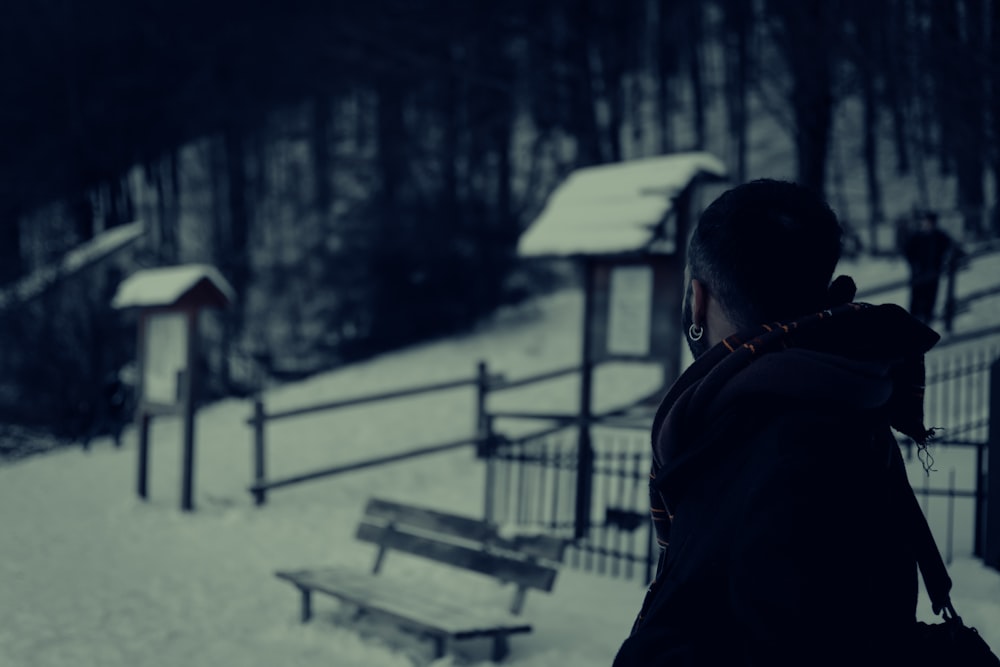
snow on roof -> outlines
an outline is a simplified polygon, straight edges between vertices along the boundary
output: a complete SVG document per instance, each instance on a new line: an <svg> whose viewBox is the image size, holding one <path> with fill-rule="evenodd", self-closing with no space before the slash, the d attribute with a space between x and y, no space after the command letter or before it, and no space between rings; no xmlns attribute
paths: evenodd
<svg viewBox="0 0 1000 667"><path fill-rule="evenodd" d="M690 152L584 168L574 171L550 196L541 214L521 237L518 250L521 256L591 254L639 250L646 247L653 239L654 229L673 206L671 198L682 192L699 174L724 179L726 171L722 162L708 152Z"/></svg>
<svg viewBox="0 0 1000 667"><path fill-rule="evenodd" d="M189 264L183 265L142 270L131 275L120 284L112 301L112 306L116 308L160 306L173 304L203 279L208 279L231 301L235 300L235 291L215 267L204 264Z"/></svg>
<svg viewBox="0 0 1000 667"><path fill-rule="evenodd" d="M143 225L140 221L118 226L97 235L68 252L57 262L40 268L25 276L6 289L0 291L0 309L18 301L22 302L36 297L61 278L76 272L114 253L135 241L143 233Z"/></svg>

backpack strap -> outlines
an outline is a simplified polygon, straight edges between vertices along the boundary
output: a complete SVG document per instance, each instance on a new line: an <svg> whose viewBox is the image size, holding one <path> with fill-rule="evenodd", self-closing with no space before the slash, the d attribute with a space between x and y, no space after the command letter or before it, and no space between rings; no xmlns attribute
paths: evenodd
<svg viewBox="0 0 1000 667"><path fill-rule="evenodd" d="M935 540L907 476L900 450L896 444L893 448L892 480L903 511L903 518L907 523L918 565L935 614L943 614L944 619L958 618L950 599L952 582ZM889 436L895 444L895 439L890 432Z"/></svg>

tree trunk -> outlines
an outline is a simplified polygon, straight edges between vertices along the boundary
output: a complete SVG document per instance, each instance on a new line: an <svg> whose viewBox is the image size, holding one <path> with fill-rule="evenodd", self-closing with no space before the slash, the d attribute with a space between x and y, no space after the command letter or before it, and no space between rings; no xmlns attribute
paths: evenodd
<svg viewBox="0 0 1000 667"><path fill-rule="evenodd" d="M671 130L671 120L674 104L671 90L671 80L676 71L677 59L673 41L679 28L678 21L671 11L674 3L669 0L659 0L657 9L658 32L656 62L657 92L657 110L661 153L668 153L675 149L673 134Z"/></svg>
<svg viewBox="0 0 1000 667"><path fill-rule="evenodd" d="M991 215L991 233L994 238L1000 238L1000 203L996 200L1000 199L1000 76L996 75L1000 72L1000 6L994 3L991 9L990 37L988 41L990 48L990 71L993 75L989 78L991 102L989 108L991 112L992 138L991 154L992 158L992 172L994 180L994 205Z"/></svg>
<svg viewBox="0 0 1000 667"><path fill-rule="evenodd" d="M23 272L23 260L21 252L21 231L18 210L10 205L3 209L3 213L0 217L0 286L6 285L19 279Z"/></svg>
<svg viewBox="0 0 1000 667"><path fill-rule="evenodd" d="M793 110L798 182L822 195L824 191L834 101L833 86L833 66L834 50L838 43L837 22L833 5L822 0L773 0L770 6L777 23L776 40L792 75L791 104Z"/></svg>
<svg viewBox="0 0 1000 667"><path fill-rule="evenodd" d="M747 176L748 126L748 116L747 109L750 66L749 40L752 27L752 6L748 0L733 0L725 14L725 26L726 47L724 55L726 79L726 103L728 127L734 154L734 177L737 183L745 181Z"/></svg>
<svg viewBox="0 0 1000 667"><path fill-rule="evenodd" d="M878 250L877 230L884 218L879 173L878 134L878 101L873 71L863 66L859 68L862 81L863 111L863 155L865 169L869 215L869 249L872 254L876 254Z"/></svg>
<svg viewBox="0 0 1000 667"><path fill-rule="evenodd" d="M228 222L226 240L222 247L215 248L222 273L230 280L237 297L223 317L223 332L221 348L222 362L219 369L219 382L222 391L229 392L232 388L229 365L230 353L235 340L243 326L245 311L244 306L250 275L249 242L249 229L250 219L245 159L246 131L240 125L233 123L226 130L223 135L227 189Z"/></svg>
<svg viewBox="0 0 1000 667"><path fill-rule="evenodd" d="M967 2L964 17L965 25L958 35L964 35L961 62L955 63L956 67L953 75L956 97L952 104L956 111L955 160L956 166L958 206L963 218L964 231L969 238L979 239L984 235L983 216L985 205L984 179L986 164L984 149L986 141L985 110L989 100L984 92L988 74L982 63L982 54L986 53L983 32L984 15L982 2Z"/></svg>
<svg viewBox="0 0 1000 667"><path fill-rule="evenodd" d="M77 236L77 242L84 242L92 239L95 234L95 222L94 209L88 193L82 189L73 196L71 207L71 213L73 217L74 228Z"/></svg>
<svg viewBox="0 0 1000 667"><path fill-rule="evenodd" d="M688 12L688 31L686 43L688 71L692 90L692 110L694 125L694 149L703 150L706 145L706 104L703 77L703 70L701 54L701 46L703 38L703 23L702 4L695 2L687 4Z"/></svg>
<svg viewBox="0 0 1000 667"><path fill-rule="evenodd" d="M154 237L156 246L154 251L159 260L166 264L176 263L180 258L179 237L179 178L176 152L172 151L147 169L156 193L156 207L154 228L159 232Z"/></svg>
<svg viewBox="0 0 1000 667"><path fill-rule="evenodd" d="M330 214L330 208L332 201L332 164L330 146L330 133L331 107L329 95L319 92L313 99L313 120L312 127L313 135L311 143L313 154L313 164L315 187L315 207L320 216L321 220L327 220Z"/></svg>
<svg viewBox="0 0 1000 667"><path fill-rule="evenodd" d="M404 165L404 152L403 148L405 131L403 115L403 99L401 83L393 77L383 76L377 83L377 118L376 131L378 172L380 177L380 197L382 212L380 223L386 228L392 226L399 201Z"/></svg>
<svg viewBox="0 0 1000 667"><path fill-rule="evenodd" d="M913 96L912 87L908 79L909 71L906 63L913 57L911 44L913 40L910 34L910 9L906 3L891 1L883 15L884 19L874 28L878 34L878 46L885 73L884 79L885 97L891 118L897 174L903 175L909 173L910 162L905 105Z"/></svg>
<svg viewBox="0 0 1000 667"><path fill-rule="evenodd" d="M574 75L571 81L571 109L573 134L578 144L576 166L580 167L602 163L604 158L598 121L596 115L593 73L590 60L592 15L591 0L576 0L563 17L569 27L569 56Z"/></svg>

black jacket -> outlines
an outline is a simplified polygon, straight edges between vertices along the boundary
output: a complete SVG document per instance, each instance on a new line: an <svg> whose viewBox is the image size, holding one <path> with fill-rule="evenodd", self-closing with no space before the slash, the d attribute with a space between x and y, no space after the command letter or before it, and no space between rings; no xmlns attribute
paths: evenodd
<svg viewBox="0 0 1000 667"><path fill-rule="evenodd" d="M753 341L734 337L699 359L672 388L654 420L654 465L650 493L661 540L668 545L631 636L623 645L614 665L839 665L876 660L897 660L915 621L917 582L915 557L900 515L900 476L906 474L889 423L922 429L922 415L904 414L923 401L900 395L916 390L923 368L912 369L937 336L897 307L869 308L852 305L802 323L774 326Z"/></svg>

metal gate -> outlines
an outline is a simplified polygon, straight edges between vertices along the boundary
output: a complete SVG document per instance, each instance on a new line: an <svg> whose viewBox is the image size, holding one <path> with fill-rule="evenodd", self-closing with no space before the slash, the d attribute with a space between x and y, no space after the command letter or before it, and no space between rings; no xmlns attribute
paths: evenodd
<svg viewBox="0 0 1000 667"><path fill-rule="evenodd" d="M538 531L574 539L566 560L571 567L616 577L650 579L658 555L649 520L648 484L651 459L648 427L596 426L590 428L591 458L581 467L579 429L569 426L510 440L497 438L487 459L486 515L502 527L521 532ZM581 469L590 469L589 483L580 479ZM580 508L590 508L581 527ZM581 488L588 497L581 499Z"/></svg>

